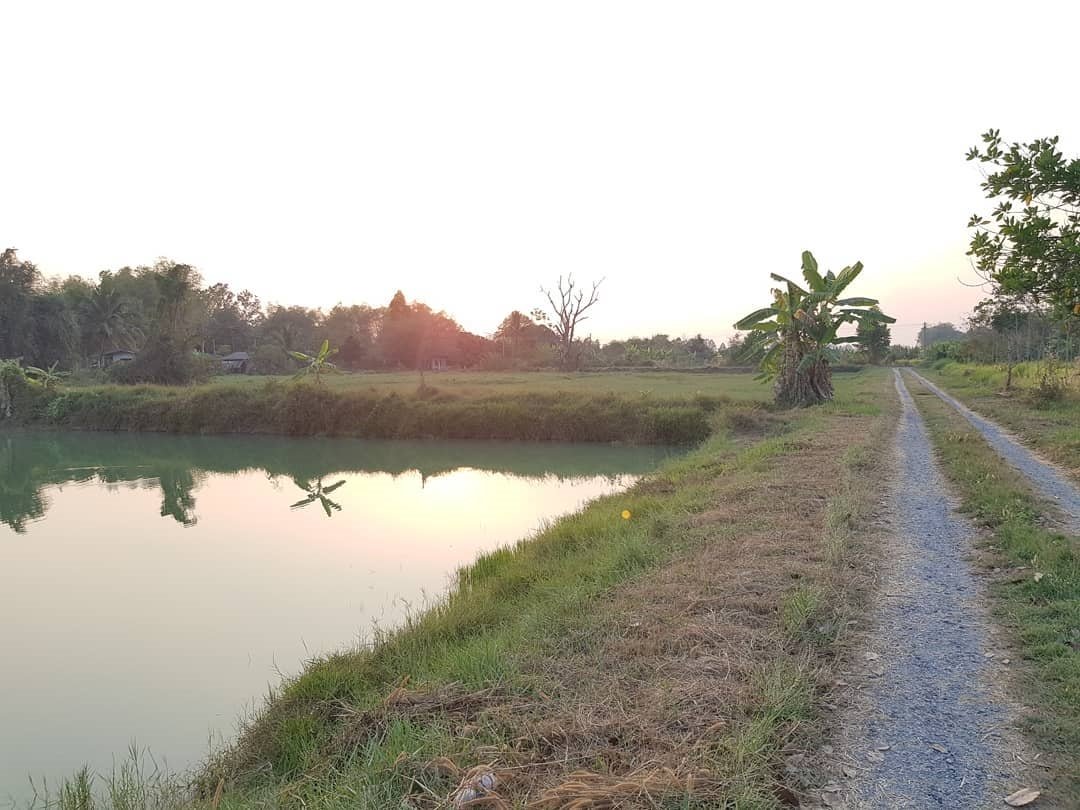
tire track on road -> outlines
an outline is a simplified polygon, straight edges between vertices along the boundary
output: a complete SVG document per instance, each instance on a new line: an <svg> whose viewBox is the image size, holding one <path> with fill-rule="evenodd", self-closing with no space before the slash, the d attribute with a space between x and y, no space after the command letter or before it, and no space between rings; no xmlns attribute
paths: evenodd
<svg viewBox="0 0 1080 810"><path fill-rule="evenodd" d="M1055 466L1041 458L1037 454L1007 433L1001 426L975 412L915 371L908 368L909 373L929 390L961 414L986 440L1007 463L1026 477L1037 494L1055 504L1064 516L1067 530L1073 535L1080 535L1080 488L1075 485Z"/></svg>
<svg viewBox="0 0 1080 810"><path fill-rule="evenodd" d="M862 717L843 745L856 776L845 805L852 808L984 808L1000 804L1001 788L1015 778L1010 761L1003 753L1000 737L1009 729L1011 712L991 687L991 638L982 591L969 563L973 527L955 512L926 427L899 373L895 373L895 386L904 408L896 438L896 474L890 493L890 544L882 585L883 594L866 658L866 684L857 707Z"/></svg>

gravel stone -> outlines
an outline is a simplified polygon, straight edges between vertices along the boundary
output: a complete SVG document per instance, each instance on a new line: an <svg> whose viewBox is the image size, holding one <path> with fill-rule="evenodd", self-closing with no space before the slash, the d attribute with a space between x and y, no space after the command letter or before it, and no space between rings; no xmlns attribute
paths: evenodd
<svg viewBox="0 0 1080 810"><path fill-rule="evenodd" d="M1064 515L1067 529L1071 534L1080 534L1080 489L1072 483L1056 467L1042 459L1011 436L997 424L977 414L921 375L909 369L909 373L945 402L958 411L977 430L1008 464L1025 476L1038 494L1054 503Z"/></svg>
<svg viewBox="0 0 1080 810"><path fill-rule="evenodd" d="M866 715L847 740L848 755L864 764L846 799L848 808L985 808L1001 804L1001 786L1015 778L1010 759L1003 753L1000 735L1008 733L1011 712L990 689L993 661L984 655L993 651L979 585L968 559L973 529L954 509L924 424L898 372L894 381L904 409L896 440L897 468L889 499L892 522L883 591L872 645L884 670L882 677L868 678L863 691Z"/></svg>

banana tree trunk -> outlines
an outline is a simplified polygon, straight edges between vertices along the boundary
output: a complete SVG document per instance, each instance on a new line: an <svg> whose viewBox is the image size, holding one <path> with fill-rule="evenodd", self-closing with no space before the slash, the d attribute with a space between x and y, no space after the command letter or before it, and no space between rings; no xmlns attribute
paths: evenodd
<svg viewBox="0 0 1080 810"><path fill-rule="evenodd" d="M778 404L790 407L804 407L818 404L831 400L834 392L831 377L831 371L826 360L820 359L808 367L799 369L809 349L802 342L795 340L789 342L784 350L781 365L774 389L775 399Z"/></svg>

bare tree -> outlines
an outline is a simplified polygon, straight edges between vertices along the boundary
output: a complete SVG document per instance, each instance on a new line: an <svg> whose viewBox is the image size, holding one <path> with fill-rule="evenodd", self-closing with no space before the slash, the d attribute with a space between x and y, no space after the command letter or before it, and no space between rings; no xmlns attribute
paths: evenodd
<svg viewBox="0 0 1080 810"><path fill-rule="evenodd" d="M541 286L541 292L547 297L554 319L545 316L559 340L559 354L561 366L565 369L573 369L576 364L573 344L578 325L588 318L585 314L598 300L598 290L604 279L592 283L591 288L587 295L584 288L578 287L571 274L558 279L556 291L549 291Z"/></svg>

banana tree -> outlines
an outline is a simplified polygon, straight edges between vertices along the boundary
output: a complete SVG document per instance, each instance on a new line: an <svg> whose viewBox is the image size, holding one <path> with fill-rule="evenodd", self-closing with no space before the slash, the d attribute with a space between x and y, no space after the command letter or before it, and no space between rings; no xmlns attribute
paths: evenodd
<svg viewBox="0 0 1080 810"><path fill-rule="evenodd" d="M878 300L862 297L839 298L864 269L860 261L836 273L820 274L817 261L808 250L802 253L802 273L806 288L778 274L770 274L773 279L784 284L783 288L772 290L774 300L772 305L749 314L735 324L736 329L751 331L745 355L759 359L759 379L773 382L776 403L789 406L806 406L832 400L833 392L830 364L838 360L835 345L862 342L858 335L841 336L839 332L844 325L874 322L892 323L896 320L877 310Z"/></svg>
<svg viewBox="0 0 1080 810"><path fill-rule="evenodd" d="M328 340L324 340L318 352L313 356L297 351L290 351L289 355L305 366L294 376L297 378L305 376L314 375L316 383L321 383L321 375L332 373L340 373L336 365L330 362L329 358L338 353L338 348L330 349Z"/></svg>
<svg viewBox="0 0 1080 810"><path fill-rule="evenodd" d="M26 367L25 372L28 379L33 383L47 390L51 390L59 386L63 380L67 375L66 373L57 371L58 362L55 362L47 368L42 368L31 366Z"/></svg>

